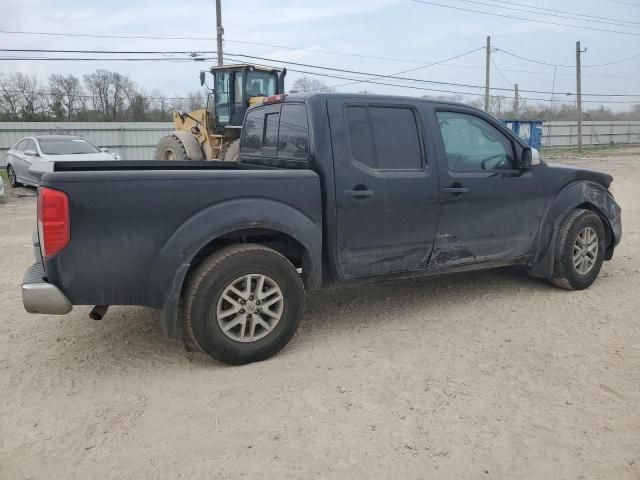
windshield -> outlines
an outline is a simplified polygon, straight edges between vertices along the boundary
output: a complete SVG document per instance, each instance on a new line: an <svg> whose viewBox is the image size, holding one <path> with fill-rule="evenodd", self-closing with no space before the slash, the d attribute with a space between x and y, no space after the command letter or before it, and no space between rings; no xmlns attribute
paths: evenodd
<svg viewBox="0 0 640 480"><path fill-rule="evenodd" d="M40 148L43 154L52 155L86 154L102 152L96 146L83 139L68 138L70 139L39 139Z"/></svg>
<svg viewBox="0 0 640 480"><path fill-rule="evenodd" d="M272 73L257 71L251 71L247 73L247 94L249 97L256 96L270 96L276 94L276 75Z"/></svg>

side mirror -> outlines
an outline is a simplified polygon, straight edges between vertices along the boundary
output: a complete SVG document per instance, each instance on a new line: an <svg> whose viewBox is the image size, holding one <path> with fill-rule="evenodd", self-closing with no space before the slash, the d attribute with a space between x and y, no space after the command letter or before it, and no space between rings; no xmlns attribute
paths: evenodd
<svg viewBox="0 0 640 480"><path fill-rule="evenodd" d="M541 162L539 151L535 148L527 147L523 152L522 156L521 167L524 168L529 168L536 165L539 165Z"/></svg>
<svg viewBox="0 0 640 480"><path fill-rule="evenodd" d="M105 153L109 153L110 149L109 151L109 148L105 147L103 147L99 149L101 150L101 151Z"/></svg>
<svg viewBox="0 0 640 480"><path fill-rule="evenodd" d="M28 156L38 156L38 153L34 150L28 149L30 150L24 150L24 152L23 153Z"/></svg>
<svg viewBox="0 0 640 480"><path fill-rule="evenodd" d="M200 71L200 82L201 86L204 86L205 84L205 71Z"/></svg>

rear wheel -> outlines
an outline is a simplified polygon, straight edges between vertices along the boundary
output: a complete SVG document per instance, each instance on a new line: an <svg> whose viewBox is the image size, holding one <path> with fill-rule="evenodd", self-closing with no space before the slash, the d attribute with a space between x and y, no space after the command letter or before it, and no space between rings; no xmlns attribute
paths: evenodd
<svg viewBox="0 0 640 480"><path fill-rule="evenodd" d="M12 165L8 165L7 168L7 173L10 186L14 188L23 186L22 185L22 184L17 181L17 177L14 169Z"/></svg>
<svg viewBox="0 0 640 480"><path fill-rule="evenodd" d="M606 246L606 239L604 227L601 219L597 214L589 210L577 209L569 215L560 228L556 250L554 274L550 281L558 287L570 290L581 290L586 288L594 282L598 275L603 263Z"/></svg>
<svg viewBox="0 0 640 480"><path fill-rule="evenodd" d="M244 364L263 360L273 355L283 348L296 331L303 313L304 301L304 289L300 276L293 265L284 257L273 250L260 245L245 244L228 247L212 255L194 272L185 290L184 315L186 332L204 353L217 360L231 364Z"/></svg>
<svg viewBox="0 0 640 480"><path fill-rule="evenodd" d="M174 135L168 135L160 139L156 148L155 155L155 160L189 160L184 146L181 140Z"/></svg>

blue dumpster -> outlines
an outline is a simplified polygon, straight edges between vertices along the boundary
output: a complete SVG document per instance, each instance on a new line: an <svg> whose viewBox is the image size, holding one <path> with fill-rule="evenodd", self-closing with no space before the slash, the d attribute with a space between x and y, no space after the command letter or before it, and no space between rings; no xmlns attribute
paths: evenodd
<svg viewBox="0 0 640 480"><path fill-rule="evenodd" d="M540 149L542 142L542 121L515 120L509 119L501 119L500 121L504 124L524 141L532 148Z"/></svg>

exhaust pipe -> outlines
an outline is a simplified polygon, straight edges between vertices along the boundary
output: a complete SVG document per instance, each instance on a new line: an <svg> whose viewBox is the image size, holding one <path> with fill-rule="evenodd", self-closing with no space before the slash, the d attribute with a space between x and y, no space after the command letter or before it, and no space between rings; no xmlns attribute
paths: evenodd
<svg viewBox="0 0 640 480"><path fill-rule="evenodd" d="M91 319L96 320L102 320L106 313L109 307L110 306L104 305L98 305L94 306L89 315Z"/></svg>

